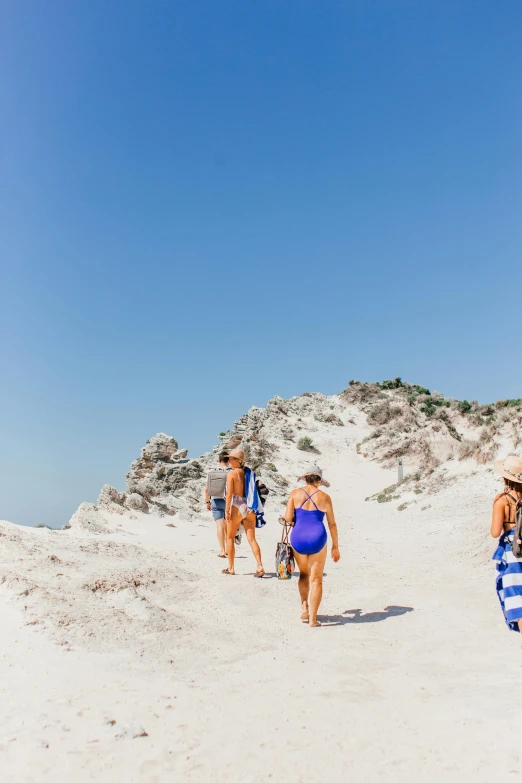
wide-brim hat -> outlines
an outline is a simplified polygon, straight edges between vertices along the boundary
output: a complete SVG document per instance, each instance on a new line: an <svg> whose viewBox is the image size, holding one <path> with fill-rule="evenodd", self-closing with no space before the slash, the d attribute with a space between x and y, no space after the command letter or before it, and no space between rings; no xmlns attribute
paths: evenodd
<svg viewBox="0 0 522 783"><path fill-rule="evenodd" d="M517 482L522 484L522 459L515 455L510 455L503 460L499 460L494 463L495 470L509 480Z"/></svg>
<svg viewBox="0 0 522 783"><path fill-rule="evenodd" d="M310 469L305 472L302 476L300 476L298 480L306 480L306 477L312 475L318 475L321 479L321 485L328 487L330 487L330 483L325 479L323 477L323 472L321 468L317 465L313 465Z"/></svg>
<svg viewBox="0 0 522 783"><path fill-rule="evenodd" d="M229 459L230 457L235 458L243 462L245 462L245 453L242 449L236 448L228 452Z"/></svg>

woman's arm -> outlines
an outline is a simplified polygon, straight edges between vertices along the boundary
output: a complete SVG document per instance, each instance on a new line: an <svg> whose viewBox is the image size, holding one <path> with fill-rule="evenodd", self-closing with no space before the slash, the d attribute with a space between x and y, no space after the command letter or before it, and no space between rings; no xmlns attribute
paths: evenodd
<svg viewBox="0 0 522 783"><path fill-rule="evenodd" d="M338 532L334 514L332 501L329 495L325 494L327 507L326 512L327 520L332 541L332 548L331 552L333 561L337 563L340 558L340 554L338 546Z"/></svg>
<svg viewBox="0 0 522 783"><path fill-rule="evenodd" d="M231 511L232 499L234 492L234 471L228 471L226 478L226 499L225 519L229 522L231 519Z"/></svg>
<svg viewBox="0 0 522 783"><path fill-rule="evenodd" d="M294 500L294 496L292 491L289 497L286 508L284 516L285 521L292 525L293 523L295 507Z"/></svg>
<svg viewBox="0 0 522 783"><path fill-rule="evenodd" d="M497 538L500 536L503 531L505 518L505 509L506 499L503 493L495 498L493 505L492 521L490 530L492 537Z"/></svg>

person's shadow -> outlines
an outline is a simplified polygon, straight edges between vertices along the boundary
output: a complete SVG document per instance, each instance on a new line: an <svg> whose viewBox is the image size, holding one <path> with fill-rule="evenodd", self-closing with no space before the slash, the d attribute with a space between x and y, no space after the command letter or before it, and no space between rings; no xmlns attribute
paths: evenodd
<svg viewBox="0 0 522 783"><path fill-rule="evenodd" d="M395 606L387 606L382 612L371 612L363 614L361 609L346 610L339 615L318 616L323 625L343 625L353 623L371 623L383 621L390 617L396 617L414 611L413 607Z"/></svg>

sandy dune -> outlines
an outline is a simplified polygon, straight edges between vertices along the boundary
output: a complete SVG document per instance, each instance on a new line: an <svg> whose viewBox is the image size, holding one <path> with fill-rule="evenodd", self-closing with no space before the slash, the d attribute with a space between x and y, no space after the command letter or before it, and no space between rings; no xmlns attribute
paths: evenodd
<svg viewBox="0 0 522 783"><path fill-rule="evenodd" d="M365 502L364 498L394 482L395 474L363 459L354 449L355 431L325 427L315 436L329 480L340 526L341 563L327 562L321 629L300 624L296 580L253 579L254 561L245 543L239 550L237 577L221 576L212 520L205 514L170 519L138 513L105 514L109 533L94 535L79 529L59 531L33 530L0 523L2 664L0 763L5 779L19 783L76 781L156 783L173 780L254 783L273 778L295 781L503 781L522 775L522 763L516 741L522 693L520 637L506 630L494 593L493 541L487 538L490 503L499 481L489 469L449 462L453 479L439 493L420 498L399 513L396 503ZM268 525L258 534L267 571L272 572L280 503L267 506ZM296 476L304 456L290 443L280 450L279 463Z"/></svg>

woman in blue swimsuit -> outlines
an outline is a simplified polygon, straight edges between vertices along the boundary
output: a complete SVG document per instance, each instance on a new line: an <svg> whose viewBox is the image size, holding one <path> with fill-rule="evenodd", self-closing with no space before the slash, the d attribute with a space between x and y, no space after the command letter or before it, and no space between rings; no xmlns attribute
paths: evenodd
<svg viewBox="0 0 522 783"><path fill-rule="evenodd" d="M302 477L306 483L305 487L293 490L289 497L284 519L291 524L295 521L290 537L290 542L293 549L299 570L299 590L302 606L301 620L316 628L321 624L316 618L322 595L322 580L327 551L327 534L323 520L326 515L332 541L332 559L337 563L340 558L337 528L330 496L318 488L323 484L328 485L322 478L322 470L315 465Z"/></svg>

